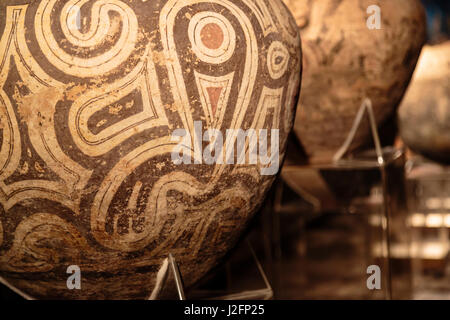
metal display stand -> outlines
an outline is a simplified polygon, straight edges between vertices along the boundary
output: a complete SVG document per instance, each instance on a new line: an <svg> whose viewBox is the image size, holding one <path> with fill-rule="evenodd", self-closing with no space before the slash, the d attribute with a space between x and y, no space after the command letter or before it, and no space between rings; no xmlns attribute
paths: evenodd
<svg viewBox="0 0 450 320"><path fill-rule="evenodd" d="M192 291L191 293L194 299L207 300L269 300L274 297L274 293L264 269L257 256L253 247L248 239L240 245L239 250L241 250L244 256L251 258L252 269L259 278L258 288L233 290L231 284L236 282L233 278L232 267L237 265L239 266L244 262L235 260L233 255L224 265L227 286L226 291L214 289Z"/></svg>
<svg viewBox="0 0 450 320"><path fill-rule="evenodd" d="M381 177L381 184L383 192L383 216L381 222L383 240L383 247L386 272L383 272L385 279L385 296L388 300L392 299L392 283L390 222L391 220L392 209L390 205L390 198L388 184L388 174L386 166L403 155L402 151L390 151L382 149L371 101L365 98L356 116L352 127L347 138L342 146L334 156L332 162L327 164L314 164L298 165L286 162L283 168L284 173L294 173L305 169L324 170L347 170L351 171L362 170L379 170ZM356 158L346 159L344 157L348 151L362 122L363 118L367 114L369 120L371 132L375 147L376 161L369 158L360 159ZM301 188L296 188L294 191L306 201L311 204L316 212L321 210L321 204L319 199ZM275 193L273 208L274 215L279 216L277 213L283 212L282 198L283 194L283 186L280 182ZM279 231L275 231L276 235L281 233ZM279 244L279 238L274 241Z"/></svg>
<svg viewBox="0 0 450 320"><path fill-rule="evenodd" d="M168 257L164 260L161 268L157 276L157 281L154 289L148 300L157 300L161 292L165 286L166 282L170 272L173 274L174 278L175 285L179 299L180 300L186 300L184 286L179 267L175 259L171 253L169 253Z"/></svg>
<svg viewBox="0 0 450 320"><path fill-rule="evenodd" d="M234 293L229 293L222 296L219 291L210 290L201 292L201 299L208 300L259 300L257 299L267 300L273 298L273 291L268 279L260 262L257 257L255 252L249 240L245 240L245 244L250 252L253 261L264 283L264 288L252 290L246 290ZM170 253L164 262L160 270L161 274L157 275L160 280L160 284L159 285L158 280L153 293L149 298L149 300L157 300L160 293L164 288L170 272L173 274L179 300L186 300L185 290L179 268L173 256ZM229 262L227 262L226 269L229 270ZM227 272L227 277L230 277L229 272Z"/></svg>

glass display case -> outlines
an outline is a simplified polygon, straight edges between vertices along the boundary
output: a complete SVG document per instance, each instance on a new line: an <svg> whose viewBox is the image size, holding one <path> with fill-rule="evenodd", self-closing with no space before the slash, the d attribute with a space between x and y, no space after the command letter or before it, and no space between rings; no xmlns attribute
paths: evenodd
<svg viewBox="0 0 450 320"><path fill-rule="evenodd" d="M437 297L443 297L450 298L450 270L448 261L450 246L450 167L433 162L417 156L407 162L406 168L407 172L407 197L410 216L409 222L412 230L412 248L411 252L414 264L414 285L417 299L433 299Z"/></svg>

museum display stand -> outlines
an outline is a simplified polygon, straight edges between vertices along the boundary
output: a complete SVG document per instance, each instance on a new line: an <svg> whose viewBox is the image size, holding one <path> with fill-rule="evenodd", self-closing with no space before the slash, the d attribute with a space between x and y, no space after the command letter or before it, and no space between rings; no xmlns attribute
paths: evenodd
<svg viewBox="0 0 450 320"><path fill-rule="evenodd" d="M307 218L313 217L332 207L338 207L346 212L354 213L367 212L367 203L376 199L382 209L378 210L378 214L374 219L380 222L381 234L378 240L371 236L366 239L367 263L382 262L384 298L388 299L399 298L393 290L392 267L392 239L409 244L410 240L405 232L398 240L397 234L404 231L397 232L394 236L391 228L392 220L399 218L403 221L406 211L403 207L404 199L404 152L393 148L382 148L380 141L372 105L370 99L365 99L362 104L356 116L352 127L345 142L335 155L330 163L322 164L298 164L294 161L287 159L282 170L282 177L292 177L306 172L320 172L317 174L329 179L323 184L334 185L333 194L337 201L330 207L323 203L323 199L327 199L328 194L321 198L299 186L288 185L283 179L278 183L273 202L273 212L276 220L283 213L296 211L295 205L283 203L283 195L286 184L309 205L307 212ZM356 134L363 121L365 114L368 118L375 148L367 152L346 156ZM275 251L280 252L279 241L280 229L273 232L274 237ZM357 201L363 195L365 200L364 209L358 208ZM378 190L379 195L373 195L374 190ZM279 223L273 223L274 227L279 227ZM375 258L370 262L370 257ZM308 173L306 177L312 176ZM279 279L273 282L278 283Z"/></svg>
<svg viewBox="0 0 450 320"><path fill-rule="evenodd" d="M203 281L193 289L188 291L188 299L199 300L269 300L274 298L274 293L265 269L257 256L255 249L250 240L250 235L246 240L241 242L224 263L207 275Z"/></svg>

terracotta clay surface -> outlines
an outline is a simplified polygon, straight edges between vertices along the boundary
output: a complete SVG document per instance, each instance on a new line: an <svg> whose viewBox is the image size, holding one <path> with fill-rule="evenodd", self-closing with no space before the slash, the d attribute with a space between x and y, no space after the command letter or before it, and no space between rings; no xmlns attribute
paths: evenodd
<svg viewBox="0 0 450 320"><path fill-rule="evenodd" d="M404 93L412 74L425 38L425 18L423 8L419 0L284 0L296 19L302 38L304 69L301 95L294 128L295 132L311 162L330 162L333 156L344 142L352 126L356 114L364 98L369 97L372 101L378 124L383 123L393 114ZM349 150L353 150L371 141L368 121L364 121ZM366 13L370 5L379 5L381 20L381 29L370 30L367 25L367 21L374 12Z"/></svg>
<svg viewBox="0 0 450 320"><path fill-rule="evenodd" d="M279 155L282 162L288 133L292 128L300 83L301 65L300 37L294 20L280 0L39 0L19 1L1 0L0 8L0 275L14 286L37 298L129 299L150 297L155 284L156 274L169 252L179 261L186 287L190 286L215 265L235 243L262 201L275 176L260 174L264 164L174 164L171 153L178 142L171 139L175 129L184 129L194 138L195 121L202 121L203 130L218 129L225 136L226 129L279 129ZM68 290L66 283L70 264L81 268L81 290Z"/></svg>
<svg viewBox="0 0 450 320"><path fill-rule="evenodd" d="M450 162L450 41L434 46L425 46L420 57L419 62L410 85L399 110L399 125L401 136L405 143L415 151L423 154L428 157L439 161Z"/></svg>

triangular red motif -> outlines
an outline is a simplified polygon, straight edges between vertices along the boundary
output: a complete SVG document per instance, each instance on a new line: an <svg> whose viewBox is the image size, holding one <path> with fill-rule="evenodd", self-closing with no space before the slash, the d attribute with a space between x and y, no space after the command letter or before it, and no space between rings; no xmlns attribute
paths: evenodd
<svg viewBox="0 0 450 320"><path fill-rule="evenodd" d="M206 89L208 93L210 101L212 112L214 117L216 112L220 96L223 89L223 87L207 87Z"/></svg>

